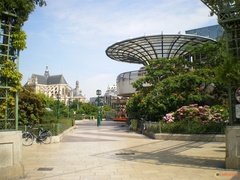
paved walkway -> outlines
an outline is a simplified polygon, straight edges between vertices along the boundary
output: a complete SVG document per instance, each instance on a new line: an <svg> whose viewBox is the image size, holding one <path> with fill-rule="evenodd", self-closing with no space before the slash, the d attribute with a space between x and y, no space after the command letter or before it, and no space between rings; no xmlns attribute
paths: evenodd
<svg viewBox="0 0 240 180"><path fill-rule="evenodd" d="M187 180L200 179L198 180L225 179L240 179L240 175L238 171L224 169L225 163L225 143L213 142L209 143L203 142L177 141L167 141L150 139L140 134L128 130L124 122L102 121L101 126L97 127L95 121L83 120L76 123L77 128L63 138L62 142L47 145L41 144L35 144L29 147L23 147L23 161L25 169L25 180L107 180L111 179L118 180Z"/></svg>

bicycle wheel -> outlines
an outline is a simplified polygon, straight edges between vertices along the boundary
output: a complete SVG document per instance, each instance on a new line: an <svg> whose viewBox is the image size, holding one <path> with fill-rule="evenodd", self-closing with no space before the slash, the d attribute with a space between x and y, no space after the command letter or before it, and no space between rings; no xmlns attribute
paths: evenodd
<svg viewBox="0 0 240 180"><path fill-rule="evenodd" d="M34 138L32 134L28 132L23 132L22 137L22 144L25 146L29 146L33 144Z"/></svg>
<svg viewBox="0 0 240 180"><path fill-rule="evenodd" d="M42 142L45 144L50 144L52 140L52 135L50 131L46 131L48 132L45 132L43 137L40 138L42 138Z"/></svg>

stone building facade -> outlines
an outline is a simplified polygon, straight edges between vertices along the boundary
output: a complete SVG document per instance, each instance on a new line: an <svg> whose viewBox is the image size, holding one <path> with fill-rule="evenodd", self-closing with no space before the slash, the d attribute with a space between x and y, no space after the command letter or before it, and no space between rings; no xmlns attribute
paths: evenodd
<svg viewBox="0 0 240 180"><path fill-rule="evenodd" d="M78 100L80 102L86 103L87 102L86 98L83 94L81 89L79 87L79 81L76 81L76 86L72 91L72 97L71 95L72 102L74 100Z"/></svg>
<svg viewBox="0 0 240 180"><path fill-rule="evenodd" d="M76 84L76 88L74 89L69 86L64 77L62 74L58 75L50 75L48 68L47 66L44 75L42 75L32 74L25 86L29 86L33 89L35 93L42 93L49 97L53 97L56 100L60 99L59 100L67 105L69 101L73 101L73 100L77 99L81 102L86 102L86 98L82 95L82 91L79 88L79 83L77 80Z"/></svg>

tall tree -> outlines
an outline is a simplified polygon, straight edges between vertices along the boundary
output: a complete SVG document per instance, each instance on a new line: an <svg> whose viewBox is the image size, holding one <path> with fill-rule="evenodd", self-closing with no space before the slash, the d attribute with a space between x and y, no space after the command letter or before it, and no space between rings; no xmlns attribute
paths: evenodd
<svg viewBox="0 0 240 180"><path fill-rule="evenodd" d="M8 92L4 94L6 100L0 102L0 115L1 119L7 119L9 116L9 112L15 111L14 108L16 103L17 95L16 95L21 89L21 83L20 83L22 76L18 71L18 68L16 63L16 59L18 59L19 51L26 49L26 39L27 37L24 31L21 30L21 28L27 20L29 16L34 10L36 6L43 6L47 3L43 0L0 0L0 28L1 32L0 53L0 85L5 87L0 89L5 91L7 88Z"/></svg>
<svg viewBox="0 0 240 180"><path fill-rule="evenodd" d="M13 14L17 16L17 21L16 23L18 28L19 28L18 30L23 26L24 22L28 20L29 15L33 12L36 7L37 6L41 6L39 7L46 6L46 1L44 0L1 0L0 5L0 13L5 12Z"/></svg>
<svg viewBox="0 0 240 180"><path fill-rule="evenodd" d="M46 112L46 102L43 101L42 95L35 94L32 90L31 88L23 88L19 96L19 123L20 125L24 125L30 123L37 124L41 122L43 116Z"/></svg>
<svg viewBox="0 0 240 180"><path fill-rule="evenodd" d="M211 44L207 43L196 47L188 47L188 51L194 56L200 58L194 58L197 60L191 60L180 57L176 57L169 59L158 59L150 61L150 64L146 68L146 72L145 77L138 80L132 85L137 91L127 104L127 108L128 114L132 112L140 116L147 116L154 119L160 118L169 112L174 111L184 105L188 105L193 103L213 105L218 104L222 104L226 102L227 95L225 86L217 81L215 73L215 69L224 61L224 55L221 51L222 43L220 42L216 44Z"/></svg>

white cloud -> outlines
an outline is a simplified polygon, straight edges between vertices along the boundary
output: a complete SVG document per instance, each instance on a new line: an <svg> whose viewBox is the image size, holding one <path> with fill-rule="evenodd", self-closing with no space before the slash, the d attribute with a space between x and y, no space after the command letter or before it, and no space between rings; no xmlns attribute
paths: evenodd
<svg viewBox="0 0 240 180"><path fill-rule="evenodd" d="M130 36L135 37L143 35L144 33L149 34L159 34L163 31L165 33L175 33L206 24L211 21L211 18L206 18L209 9L198 0L179 0L175 1L163 0L160 2L157 0L151 0L147 4L145 0L135 1L126 1L122 0L108 1L86 1L88 0L76 1L72 0L67 2L62 0L53 1L49 6L50 11L48 11L48 15L53 16L59 21L54 24L57 32L63 43L71 44L75 44L84 42L90 44L98 44L98 41L103 41L107 38L114 39L119 36L126 39Z"/></svg>
<svg viewBox="0 0 240 180"><path fill-rule="evenodd" d="M20 58L25 60L20 61L20 69L24 76L24 83L28 80L26 79L32 75L28 72L44 74L45 66L49 66L50 74L63 74L69 84L74 87L76 80L79 80L81 89L87 97L95 96L95 90L101 88L104 93L108 85L115 83L118 74L125 71L136 70L137 65L123 63L119 63L108 58L105 54L107 47L118 41L128 39L128 37L140 37L138 36L161 34L162 30L164 34L183 32L186 30L209 25L216 23L216 17L208 17L209 9L199 0L177 0L173 1L165 0L77 0L49 0L46 7L38 8L30 17L24 28L28 36L28 49L23 52Z"/></svg>

